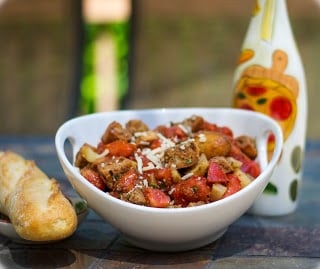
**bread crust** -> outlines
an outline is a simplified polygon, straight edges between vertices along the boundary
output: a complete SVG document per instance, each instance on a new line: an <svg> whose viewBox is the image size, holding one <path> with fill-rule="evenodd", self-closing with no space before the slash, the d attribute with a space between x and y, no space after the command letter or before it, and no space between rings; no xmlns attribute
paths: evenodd
<svg viewBox="0 0 320 269"><path fill-rule="evenodd" d="M63 239L73 234L77 227L77 216L73 207L66 197L62 193L59 184L55 179L51 179L42 171L37 166L34 161L26 160L21 156L11 151L0 152L0 212L7 215L12 223L17 233L23 238L27 240L38 241L54 241Z"/></svg>

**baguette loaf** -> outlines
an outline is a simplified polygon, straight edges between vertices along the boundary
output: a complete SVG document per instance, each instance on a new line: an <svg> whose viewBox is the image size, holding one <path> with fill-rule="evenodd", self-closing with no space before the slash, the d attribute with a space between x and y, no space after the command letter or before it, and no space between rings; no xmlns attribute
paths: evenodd
<svg viewBox="0 0 320 269"><path fill-rule="evenodd" d="M77 215L72 205L62 193L59 185L55 179L49 179L45 173L41 171L33 161L25 160L22 156L10 151L0 152L0 212L8 216L16 231L22 238L34 241L53 241L63 239L71 235L77 227Z"/></svg>

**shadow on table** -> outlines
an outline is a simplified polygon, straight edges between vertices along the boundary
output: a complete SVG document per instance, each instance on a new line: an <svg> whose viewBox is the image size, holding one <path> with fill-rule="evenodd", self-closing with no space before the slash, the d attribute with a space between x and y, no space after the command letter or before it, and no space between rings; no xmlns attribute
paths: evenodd
<svg viewBox="0 0 320 269"><path fill-rule="evenodd" d="M64 249L56 249L52 250L49 248L40 248L34 249L31 245L30 248L10 249L11 259L9 255L2 257L0 262L1 268L16 268L17 265L26 268L37 268L41 269L48 268L57 268L66 267L73 264L76 260L76 256L71 251Z"/></svg>
<svg viewBox="0 0 320 269"><path fill-rule="evenodd" d="M190 251L173 253L153 252L138 248L130 244L115 230L109 225L103 222L92 211L86 221L86 225L81 225L78 230L72 237L60 242L48 245L33 245L27 246L9 245L10 253L5 257L10 263L10 255L16 266L17 265L28 268L58 268L78 265L78 268L110 268L132 268L132 265L141 265L143 269L149 265L168 268L183 265L183 269L194 268L203 268L207 265L220 259L227 258L233 256L244 256L256 251L255 246L256 240L263 238L265 232L263 228L255 218L246 219L246 217L242 218L237 222L229 227L226 233L218 240L204 247ZM69 251L74 249L78 254Z"/></svg>
<svg viewBox="0 0 320 269"><path fill-rule="evenodd" d="M128 268L124 266L131 264L166 266L183 265L184 269L189 268L202 268L214 260L237 255L241 255L249 250L255 242L255 237L259 234L260 238L264 232L264 229L253 219L249 229L246 225L238 224L232 225L222 237L216 241L204 247L190 251L169 253L147 251L133 246L120 237L107 249L101 252L101 255L97 261L93 264L91 264L92 268ZM252 233L251 227L256 227Z"/></svg>
<svg viewBox="0 0 320 269"><path fill-rule="evenodd" d="M244 224L241 220L230 226L226 234L218 241L218 245L215 251L212 256L212 260L215 260L232 256L244 256L249 255L255 247L255 244L262 238L264 238L265 232L265 228L261 226L255 218L250 217L250 224ZM247 219L247 216L242 217Z"/></svg>

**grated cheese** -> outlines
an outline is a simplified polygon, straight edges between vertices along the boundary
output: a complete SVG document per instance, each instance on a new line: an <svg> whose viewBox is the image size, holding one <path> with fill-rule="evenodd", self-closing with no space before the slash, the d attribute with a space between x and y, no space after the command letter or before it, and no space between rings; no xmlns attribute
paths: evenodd
<svg viewBox="0 0 320 269"><path fill-rule="evenodd" d="M198 135L199 139L199 142L206 142L206 138L205 134L202 133Z"/></svg>
<svg viewBox="0 0 320 269"><path fill-rule="evenodd" d="M169 195L172 195L175 191L176 190L173 186L173 188L171 188L168 192Z"/></svg>
<svg viewBox="0 0 320 269"><path fill-rule="evenodd" d="M145 171L151 170L155 168L154 164L150 162L149 161L148 166L146 166L142 167L142 170Z"/></svg>
<svg viewBox="0 0 320 269"><path fill-rule="evenodd" d="M176 144L169 139L165 137L160 133L157 133L157 136L161 139L162 145L163 146L166 148L172 147L176 146L174 145Z"/></svg>
<svg viewBox="0 0 320 269"><path fill-rule="evenodd" d="M191 129L190 126L186 126L182 124L178 124L178 127L186 134L190 134L191 133Z"/></svg>
<svg viewBox="0 0 320 269"><path fill-rule="evenodd" d="M163 166L161 160L157 155L153 154L151 150L147 152L146 157L158 168L162 168Z"/></svg>
<svg viewBox="0 0 320 269"><path fill-rule="evenodd" d="M149 183L148 185L148 180L147 179L143 179L143 183L144 187L148 187Z"/></svg>
<svg viewBox="0 0 320 269"><path fill-rule="evenodd" d="M97 155L97 158L104 157L108 155L109 154L109 150L107 149L105 149L102 153Z"/></svg>
<svg viewBox="0 0 320 269"><path fill-rule="evenodd" d="M144 132L135 132L134 135L135 137L139 137L144 135L146 133Z"/></svg>
<svg viewBox="0 0 320 269"><path fill-rule="evenodd" d="M137 162L137 168L139 173L142 174L143 172L142 167L143 169L143 163L141 157L137 155L139 154L135 153L134 155Z"/></svg>
<svg viewBox="0 0 320 269"><path fill-rule="evenodd" d="M182 180L185 180L193 176L193 173L191 172L189 173L188 173L181 177Z"/></svg>
<svg viewBox="0 0 320 269"><path fill-rule="evenodd" d="M180 144L180 146L179 146L181 150L185 150L185 145L184 144Z"/></svg>

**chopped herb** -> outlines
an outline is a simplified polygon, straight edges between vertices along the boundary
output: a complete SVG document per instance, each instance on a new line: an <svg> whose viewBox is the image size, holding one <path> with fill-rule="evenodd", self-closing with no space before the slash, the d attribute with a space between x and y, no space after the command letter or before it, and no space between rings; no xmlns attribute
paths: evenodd
<svg viewBox="0 0 320 269"><path fill-rule="evenodd" d="M76 213L78 214L86 210L87 208L87 202L84 200L77 202L74 206Z"/></svg>

